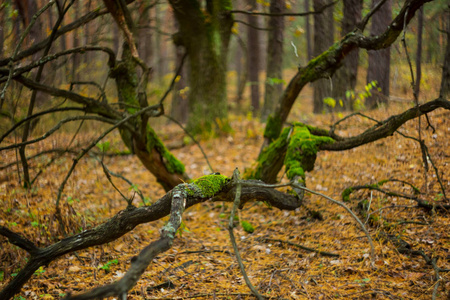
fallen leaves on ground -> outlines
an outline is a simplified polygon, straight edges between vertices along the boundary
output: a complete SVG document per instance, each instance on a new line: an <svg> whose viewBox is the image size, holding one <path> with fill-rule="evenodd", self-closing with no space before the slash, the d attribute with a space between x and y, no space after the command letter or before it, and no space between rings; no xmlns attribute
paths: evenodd
<svg viewBox="0 0 450 300"><path fill-rule="evenodd" d="M382 232L399 237L416 250L421 250L431 257L439 257L438 266L450 269L449 213L438 210L427 211L416 207L414 201L384 195L375 191L357 191L351 195L349 205L366 224L375 243L376 256L375 267L371 266L367 238L345 210L316 195L307 195L303 206L294 211L281 211L261 203L248 203L240 213L240 217L255 227L254 234L246 233L240 225L235 228L239 247L250 280L261 293L273 299L430 299L436 282L434 269L421 257L401 254L392 242L381 237ZM231 203L213 203L207 202L188 209L183 215L184 225L171 250L156 257L137 285L130 292L129 299L253 299L238 267L227 231ZM340 201L343 189L356 185L373 184L385 179L394 178L406 181L420 189L422 198L430 203L441 200L443 196L433 166L425 174L419 144L397 134L347 152L319 152L314 170L307 174L307 186ZM141 226L114 242L69 254L38 270L22 289L18 299L57 299L70 292L76 293L115 281L124 275L133 256L159 236L159 231L167 218ZM72 162L70 154L59 158L50 167L42 169L43 173L29 192L20 186L15 166L0 172L0 224L20 233L41 247L61 239L54 213L57 190ZM64 216L73 234L96 226L126 207L127 203L106 180L99 162L89 157L82 160L66 186L61 204ZM215 172L230 176L237 166L242 172L257 158L262 140L263 125L251 118L235 117L232 122L235 133L223 137L200 142ZM126 177L135 184L134 189L119 178L112 178L115 184L137 207L145 204L134 192L137 187L147 197L145 201L154 202L165 193L134 156L104 156L103 161L110 170ZM421 135L430 151L431 159L439 171L446 193L450 195L449 171L450 158L450 120L448 111L437 110L428 116L436 131L429 129L423 117ZM0 288L4 287L27 261L27 254L0 236ZM193 178L211 172L199 148L192 143L173 152L182 161ZM344 136L358 134L374 124L370 120L356 117L340 126L337 132ZM61 133L42 143L28 147L30 155L54 145L64 145L71 135ZM379 120L408 108L404 103L366 113ZM158 128L166 142L182 138L182 130L171 125ZM326 127L336 121L336 116L327 115L317 116L307 115L308 124ZM449 272L442 272L437 299L447 299L450 289ZM411 187L400 182L392 182L382 186L387 189L412 194ZM418 137L417 120L412 120L399 129L402 133ZM339 254L339 257L326 257L291 245L297 244L318 250ZM42 156L33 161L33 174L48 162L50 156ZM114 149L124 150L117 134L108 138ZM4 164L14 161L17 155L12 151L4 153L2 160ZM93 136L86 133L79 142L81 146ZM362 211L357 207L362 202L371 204ZM313 212L320 212L324 220L315 219Z"/></svg>

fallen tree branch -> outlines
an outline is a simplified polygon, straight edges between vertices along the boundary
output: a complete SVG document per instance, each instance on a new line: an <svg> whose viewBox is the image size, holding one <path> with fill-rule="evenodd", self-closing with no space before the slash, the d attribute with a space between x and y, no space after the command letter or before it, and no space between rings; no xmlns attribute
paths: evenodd
<svg viewBox="0 0 450 300"><path fill-rule="evenodd" d="M237 209L240 205L240 200L242 188L239 170L236 168L233 174L232 181L236 187L235 191L235 195L232 208L229 219L228 229L230 237L231 242L235 253L236 258L242 274L247 285L252 292L255 297L260 300L265 299L256 289L251 282L245 270L245 267L242 261L236 241L233 230L234 226L234 217Z"/></svg>
<svg viewBox="0 0 450 300"><path fill-rule="evenodd" d="M182 220L182 215L185 209L186 203L186 199L188 194L186 185L182 184L174 188L171 192L171 209L170 218L167 224L162 228L160 238L159 240L153 242L146 247L136 256L131 259L131 265L129 269L121 279L111 284L95 288L90 291L79 295L73 296L68 295L65 299L68 300L79 300L105 298L105 297L116 296L120 299L127 299L128 292L137 282L153 259L157 255L170 249L173 243L174 238Z"/></svg>
<svg viewBox="0 0 450 300"><path fill-rule="evenodd" d="M311 248L298 244L290 242L291 241L286 241L278 239L265 238L261 238L261 240L267 241L276 242L287 244L304 250L317 253L323 256L334 257L340 257L340 255L339 254L323 251L318 250Z"/></svg>
<svg viewBox="0 0 450 300"><path fill-rule="evenodd" d="M386 195L394 197L398 197L415 201L418 207L424 208L428 210L441 209L445 211L450 209L450 205L442 203L429 203L428 201L418 198L417 196L400 193L382 189L380 186L384 184L385 180L373 185L363 185L350 187L344 190L342 194L343 201L348 201L350 194L358 190L374 190L382 193Z"/></svg>
<svg viewBox="0 0 450 300"><path fill-rule="evenodd" d="M121 211L110 219L94 228L66 238L44 248L38 248L30 258L27 263L15 277L0 292L0 299L9 299L19 292L22 287L31 277L37 269L41 266L47 265L59 257L72 252L107 243L115 240L134 229L137 225L161 219L170 213L171 206L172 192L169 192L152 205L137 208L129 207L125 210ZM295 210L298 206L297 197L280 192L271 187L263 188L254 185L247 187L242 186L241 202L241 206L248 201L265 201L274 207L281 209ZM224 201L231 202L234 198L233 183L227 183L222 189L217 191L211 195L202 195L198 193L186 196L186 203L185 208L204 202L210 199L213 201ZM259 181L243 181L243 182L254 183ZM222 176L220 175L208 175L211 176ZM187 186L192 186L192 183Z"/></svg>
<svg viewBox="0 0 450 300"><path fill-rule="evenodd" d="M407 0L396 17L389 25L384 33L373 37L364 36L360 30L356 30L348 34L329 48L328 50L309 62L307 66L301 67L289 83L279 100L273 114L268 119L264 134L265 139L262 150L279 137L283 126L300 92L305 85L318 79L331 77L334 73L341 65L342 60L355 48L361 48L369 50L377 50L389 47L398 37L402 32L404 24L408 24L414 16L416 11L423 5L433 0Z"/></svg>

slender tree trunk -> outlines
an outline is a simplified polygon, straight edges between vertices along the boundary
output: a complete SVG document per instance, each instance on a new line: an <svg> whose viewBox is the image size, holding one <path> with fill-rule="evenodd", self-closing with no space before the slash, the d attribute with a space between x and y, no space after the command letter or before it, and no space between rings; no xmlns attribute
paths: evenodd
<svg viewBox="0 0 450 300"><path fill-rule="evenodd" d="M139 14L138 23L139 27L138 32L138 50L140 58L149 65L151 65L152 51L153 44L152 41L152 30L147 27L151 25L150 12L151 11L150 4L146 1L141 1L138 8Z"/></svg>
<svg viewBox="0 0 450 300"><path fill-rule="evenodd" d="M116 23L114 21L114 24L112 24L112 29L113 35L112 40L113 38L113 49L116 54L117 55L119 51L120 43L120 38L119 29Z"/></svg>
<svg viewBox="0 0 450 300"><path fill-rule="evenodd" d="M78 81L78 70L80 63L80 58L78 54L74 53L72 57L72 81ZM73 32L73 46L74 48L79 47L79 36L78 31L76 28ZM80 14L80 6L79 1L75 1L74 3L75 19L78 19Z"/></svg>
<svg viewBox="0 0 450 300"><path fill-rule="evenodd" d="M333 36L334 28L333 7L328 7L323 13L314 15L314 56L318 56L329 48L332 44L334 39ZM314 106L313 110L315 114L324 112L324 98L332 96L332 87L331 78L327 79L319 79L313 83L314 98L313 102ZM317 0L313 2L314 10L320 10L325 5L329 2L325 0Z"/></svg>
<svg viewBox="0 0 450 300"><path fill-rule="evenodd" d="M2 9L0 9L0 58L3 58L4 46L4 38L5 34L4 33L4 29L6 25L5 11L6 9L4 8ZM1 110L1 105L0 108Z"/></svg>
<svg viewBox="0 0 450 300"><path fill-rule="evenodd" d="M155 54L156 62L156 74L158 81L158 82L162 83L163 75L163 62L164 64L163 57L162 48L161 35L158 31L158 30L162 30L161 25L161 12L158 5L155 5L155 25L157 29L155 33L155 42L156 50Z"/></svg>
<svg viewBox="0 0 450 300"><path fill-rule="evenodd" d="M377 81L377 87L381 88L381 92L373 92L371 96L366 99L366 107L372 109L383 103L388 104L390 85L390 47L385 49L374 51L368 51L369 55L369 65L367 75L367 84L373 81ZM374 36L378 35L385 31L391 20L392 8L392 0L387 0L373 16L372 18L371 35ZM372 3L372 7L379 2L375 0Z"/></svg>
<svg viewBox="0 0 450 300"><path fill-rule="evenodd" d="M171 111L171 116L179 122L185 124L187 123L188 119L188 111L189 107L188 102L188 93L186 88L187 84L187 79L186 64L183 65L179 78L175 85L173 93ZM180 45L175 45L175 50L176 62L175 66L176 68L181 64L183 57L185 53L185 48ZM178 30L179 26L178 23L175 19L175 26Z"/></svg>
<svg viewBox="0 0 450 300"><path fill-rule="evenodd" d="M357 78L357 73L359 57L359 49L353 49L346 57L341 68L337 70L333 77L333 93L332 91L333 98L337 100L336 106L337 110L353 110L353 101L351 97L349 98L346 97L346 91L355 89ZM363 2L362 0L344 0L344 13L342 21L341 34L342 37L353 30L358 22L360 22ZM342 107L340 102L339 100L342 100Z"/></svg>
<svg viewBox="0 0 450 300"><path fill-rule="evenodd" d="M305 18L306 35L307 55L307 59L308 61L312 59L313 57L313 47L312 43L311 36L310 16L308 14ZM304 0L304 8L305 12L311 11L310 10L310 1L308 0Z"/></svg>
<svg viewBox="0 0 450 300"><path fill-rule="evenodd" d="M89 45L93 40L90 41L89 38L92 36L91 31L92 33L92 29L91 27L95 25L87 23L84 27L83 38L84 36L84 45ZM92 59L92 52L88 51L82 55L83 62L86 66L86 68L88 68ZM85 13L89 12L91 8L92 0L89 0L87 4L85 6Z"/></svg>
<svg viewBox="0 0 450 300"><path fill-rule="evenodd" d="M267 54L267 66L265 88L264 106L261 115L261 119L265 121L274 108L276 102L282 93L283 88L282 79L282 69L283 61L282 57L283 53L283 46L284 38L283 34L284 30L284 17L271 17L269 21L269 28L270 28L268 41ZM283 13L285 5L285 0L271 0L270 9L270 13L276 14L279 13Z"/></svg>
<svg viewBox="0 0 450 300"><path fill-rule="evenodd" d="M418 21L417 42L416 63L416 79L414 92L415 92L417 99L419 99L420 90L421 78L421 72L422 50L422 43L423 21L423 17L424 19L423 11L423 7L421 7L419 11L418 17Z"/></svg>
<svg viewBox="0 0 450 300"><path fill-rule="evenodd" d="M447 17L447 27L446 31L447 39L447 43L444 60L443 67L441 85L440 92L440 96L444 98L445 99L449 99L450 95L450 20L449 22L450 17L450 13L448 12L446 13Z"/></svg>
<svg viewBox="0 0 450 300"><path fill-rule="evenodd" d="M258 16L248 15L248 20L249 26L247 30L248 59L247 63L249 75L250 84L251 88L251 102L252 110L256 113L259 111L260 107L259 74L260 68L260 41L259 30L255 29L258 27ZM249 10L251 11L257 9L257 0L248 0Z"/></svg>

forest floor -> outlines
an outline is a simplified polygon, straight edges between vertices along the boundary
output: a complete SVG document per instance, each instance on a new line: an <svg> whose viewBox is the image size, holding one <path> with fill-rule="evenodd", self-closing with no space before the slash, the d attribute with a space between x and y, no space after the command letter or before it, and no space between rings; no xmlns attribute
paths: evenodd
<svg viewBox="0 0 450 300"><path fill-rule="evenodd" d="M347 204L365 223L375 244L375 265L371 266L369 244L365 235L350 215L342 208L317 195L307 194L303 206L294 211L282 211L260 203L248 203L239 213L240 219L251 223L256 231L247 234L239 224L235 229L241 254L250 279L259 292L271 299L431 299L435 286L439 282L436 299L450 299L450 272L440 272L438 282L436 271L419 255L401 254L396 245L387 235L408 243L412 250L420 250L430 258L438 258L437 267L450 270L450 213L438 209L427 211L417 207L415 201L386 195L375 191L359 191L352 194ZM156 257L127 299L253 299L239 269L227 231L227 227L231 204L206 202L190 208L183 215L184 227L177 236L172 249ZM396 179L408 182L420 190L419 198L434 203L444 197L432 164L424 171L421 151L418 143L396 133L392 136L355 149L341 152L319 152L314 171L307 173L306 183L309 188L340 201L344 188L376 183L386 179ZM117 280L129 268L131 258L152 241L159 237L159 229L166 223L165 219L141 225L115 242L70 254L38 270L23 288L17 299L58 299L69 292L76 293ZM20 185L16 169L12 167L0 171L0 224L23 234L41 247L52 243L61 237L53 215L58 188L72 162L73 157L65 155L59 158L42 172L31 191L25 191ZM81 161L65 188L62 204L72 234L88 229L106 220L126 207L126 202L106 179L100 163L92 157ZM231 123L235 133L200 142L215 172L230 176L237 166L242 172L257 158L262 140L263 124L249 116L233 116ZM421 119L421 135L430 152L430 158L438 170L446 195L450 197L450 112L438 110L428 115L436 131L429 129L425 118ZM128 197L133 197L138 187L152 203L165 193L134 156L104 156L103 161L110 170L128 178L136 185L132 189L119 178L113 178L115 185ZM27 254L0 236L0 290L27 261ZM191 144L172 151L185 165L192 178L211 172L198 146ZM295 109L290 119L326 128L338 120L338 116L330 114L317 116ZM374 124L369 119L354 117L340 126L338 133L347 136L361 132ZM29 147L30 154L51 148L65 147L72 136L68 134L58 134L38 145ZM371 117L381 120L411 107L411 103L395 102L390 107L366 112ZM172 125L159 126L159 133L168 145L183 138L182 130ZM413 195L412 188L399 181L383 184L384 189ZM399 131L418 138L418 119L408 122ZM48 155L33 160L33 175L50 160ZM111 150L124 150L117 134L108 138ZM296 247L294 244L337 254L339 257L328 257ZM14 161L16 157L14 152L4 152L1 165ZM85 130L82 136L83 141L90 141L96 132ZM145 205L136 194L134 206ZM363 209L358 208L358 203L370 203Z"/></svg>

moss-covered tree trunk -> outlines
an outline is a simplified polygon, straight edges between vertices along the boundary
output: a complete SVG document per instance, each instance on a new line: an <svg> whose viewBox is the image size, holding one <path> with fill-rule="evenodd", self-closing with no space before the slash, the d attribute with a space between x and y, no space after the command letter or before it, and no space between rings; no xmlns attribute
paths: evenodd
<svg viewBox="0 0 450 300"><path fill-rule="evenodd" d="M167 191L189 178L185 173L184 165L173 156L164 145L151 127L147 123L147 118L142 115L127 123L135 130L131 131L124 127L120 129L122 139L126 145L132 152L136 154L145 167L155 176L157 180L164 188ZM122 58L110 72L110 76L115 78L118 92L119 102L122 108L129 114L133 114L147 106L146 101L139 101L138 89L138 78L136 70L136 63L131 54L129 46L125 42Z"/></svg>
<svg viewBox="0 0 450 300"><path fill-rule="evenodd" d="M173 8L175 16L180 26L180 30L174 42L183 44L188 54L189 64L189 114L188 127L193 133L212 129L213 124L217 124L217 120L224 120L227 116L226 87L226 58L231 31L232 21L231 13L227 12L231 9L231 1L212 0L206 2L206 9L203 9L198 1L176 1L169 1Z"/></svg>
<svg viewBox="0 0 450 300"><path fill-rule="evenodd" d="M290 161L285 157L291 135L283 129L291 109L303 87L309 82L313 82L320 78L330 78L342 64L343 59L356 48L363 48L369 50L376 50L388 48L400 35L405 25L409 23L418 9L425 3L432 0L410 0L405 3L394 20L386 27L385 31L376 36L364 36L363 31L366 23L358 25L358 29L348 34L339 41L335 43L327 50L313 59L304 67L299 67L297 74L292 78L279 100L274 112L268 119L264 134L265 139L256 163L253 169L246 172L246 177L261 179L268 182L274 182L281 167ZM307 126L311 139L318 141L320 145L319 150L340 151L363 145L359 142L367 143L366 136L373 136L370 132L365 135L358 136L363 140L347 139L345 143L341 141L337 142L336 136L330 136L328 131ZM386 137L394 131L384 132L379 130L380 136ZM317 137L330 137L326 141ZM302 166L303 171L308 169Z"/></svg>

